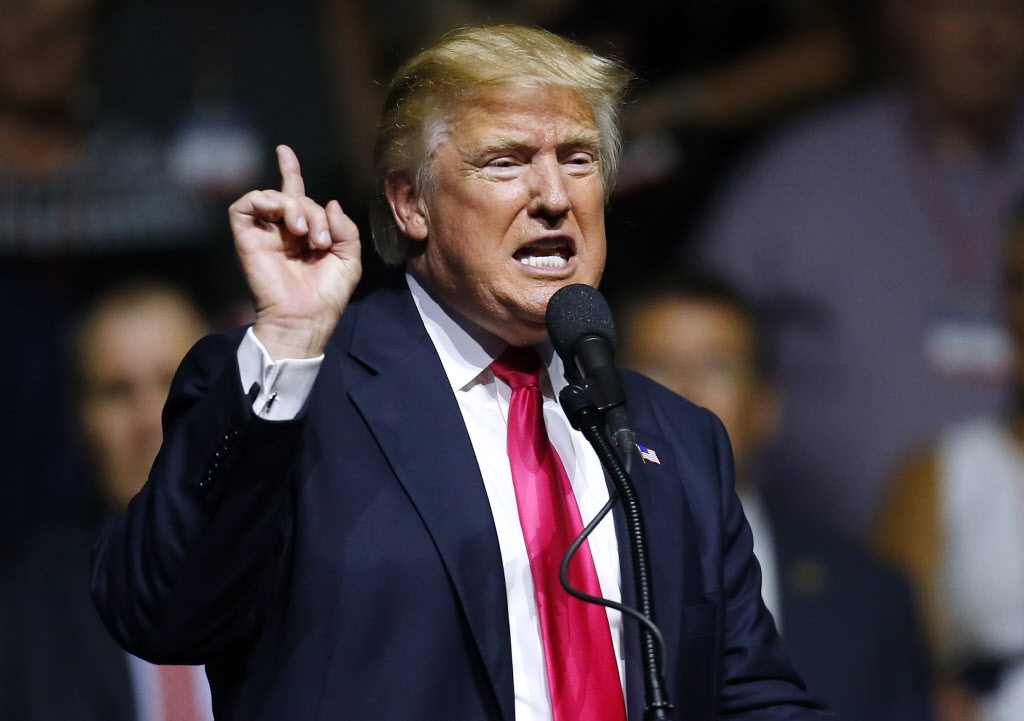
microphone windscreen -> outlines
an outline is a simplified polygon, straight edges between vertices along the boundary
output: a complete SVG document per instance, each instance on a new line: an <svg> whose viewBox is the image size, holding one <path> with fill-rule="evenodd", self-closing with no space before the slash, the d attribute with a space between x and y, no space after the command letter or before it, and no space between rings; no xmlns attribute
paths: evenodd
<svg viewBox="0 0 1024 721"><path fill-rule="evenodd" d="M616 338L611 310L605 298L596 288L583 284L573 284L561 288L551 298L546 311L546 323L550 339L556 351L567 365L573 365L574 347L578 339L588 335L602 336L609 344L610 349L616 348Z"/></svg>

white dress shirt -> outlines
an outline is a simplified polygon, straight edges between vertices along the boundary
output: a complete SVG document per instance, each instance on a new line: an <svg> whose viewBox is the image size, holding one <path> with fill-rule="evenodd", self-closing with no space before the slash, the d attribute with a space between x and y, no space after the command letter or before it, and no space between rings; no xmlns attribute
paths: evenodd
<svg viewBox="0 0 1024 721"><path fill-rule="evenodd" d="M534 587L507 454L507 421L512 389L489 370L490 364L507 345L441 305L411 275L406 275L415 305L437 352L464 419L479 466L495 524L504 571L510 629L516 721L550 721L552 714ZM572 429L557 401L557 393L566 385L562 363L548 343L538 349L548 371L541 379L544 422L572 486L585 525L608 501L608 491L599 459L581 434ZM258 382L261 388L252 408L259 415L270 420L286 420L297 415L309 394L323 358L273 362L250 328L238 349L238 363L245 392ZM614 522L608 516L588 538L603 596L620 601L621 580ZM607 609L621 683L624 679L621 613Z"/></svg>

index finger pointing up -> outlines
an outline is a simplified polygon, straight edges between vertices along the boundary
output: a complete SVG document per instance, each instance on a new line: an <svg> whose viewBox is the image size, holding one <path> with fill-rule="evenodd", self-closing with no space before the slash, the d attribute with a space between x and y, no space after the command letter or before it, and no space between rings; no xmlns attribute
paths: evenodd
<svg viewBox="0 0 1024 721"><path fill-rule="evenodd" d="M276 148L280 172L282 179L281 191L285 194L293 197L300 198L305 196L305 190L299 162L295 153L289 146L281 144Z"/></svg>

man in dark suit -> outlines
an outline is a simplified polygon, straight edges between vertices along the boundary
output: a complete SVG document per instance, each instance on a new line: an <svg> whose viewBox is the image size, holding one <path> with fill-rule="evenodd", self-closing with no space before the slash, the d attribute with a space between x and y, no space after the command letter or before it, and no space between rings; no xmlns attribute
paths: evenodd
<svg viewBox="0 0 1024 721"><path fill-rule="evenodd" d="M537 565L560 559L567 543L535 544L536 538L590 518L609 498L597 456L569 426L555 399L565 372L546 341L545 310L552 293L570 283L598 284L606 258L602 205L614 177L618 143L614 120L627 77L618 66L545 31L505 26L457 30L398 70L385 105L376 148L379 189L387 214L375 228L378 252L408 272L393 285L349 304L360 274L358 231L334 201L323 208L305 196L297 160L287 147L278 148L283 190L249 192L229 210L236 246L258 307L254 327L202 340L183 361L165 408L165 442L145 487L95 549L93 594L106 625L130 651L158 662L206 662L218 719L577 719L617 721L639 717L641 679L636 630L618 616L566 596ZM666 688L682 719L828 719L789 665L762 600L749 531L732 487L729 442L716 418L634 374L625 378L637 435L660 459L635 471L649 535L658 623L664 634ZM595 592L629 601L630 571L623 533L610 522L601 525L573 565ZM540 506L557 516L556 524L530 521Z"/></svg>
<svg viewBox="0 0 1024 721"><path fill-rule="evenodd" d="M733 444L738 491L753 534L755 553L763 570L763 597L783 635L788 652L816 692L831 705L841 719L885 721L926 721L932 718L925 656L907 580L854 544L808 522L789 517L769 501L759 487L757 461L777 435L781 414L780 391L773 378L767 335L750 303L729 285L713 277L703 276L651 282L631 296L622 324L625 362L720 416Z"/></svg>

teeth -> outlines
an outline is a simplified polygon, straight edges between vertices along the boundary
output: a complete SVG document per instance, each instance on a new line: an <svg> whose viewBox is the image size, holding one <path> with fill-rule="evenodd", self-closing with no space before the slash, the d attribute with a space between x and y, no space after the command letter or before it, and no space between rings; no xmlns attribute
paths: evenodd
<svg viewBox="0 0 1024 721"><path fill-rule="evenodd" d="M567 266L567 260L557 255L549 256L525 256L520 259L520 262L531 267L549 267L562 268Z"/></svg>

